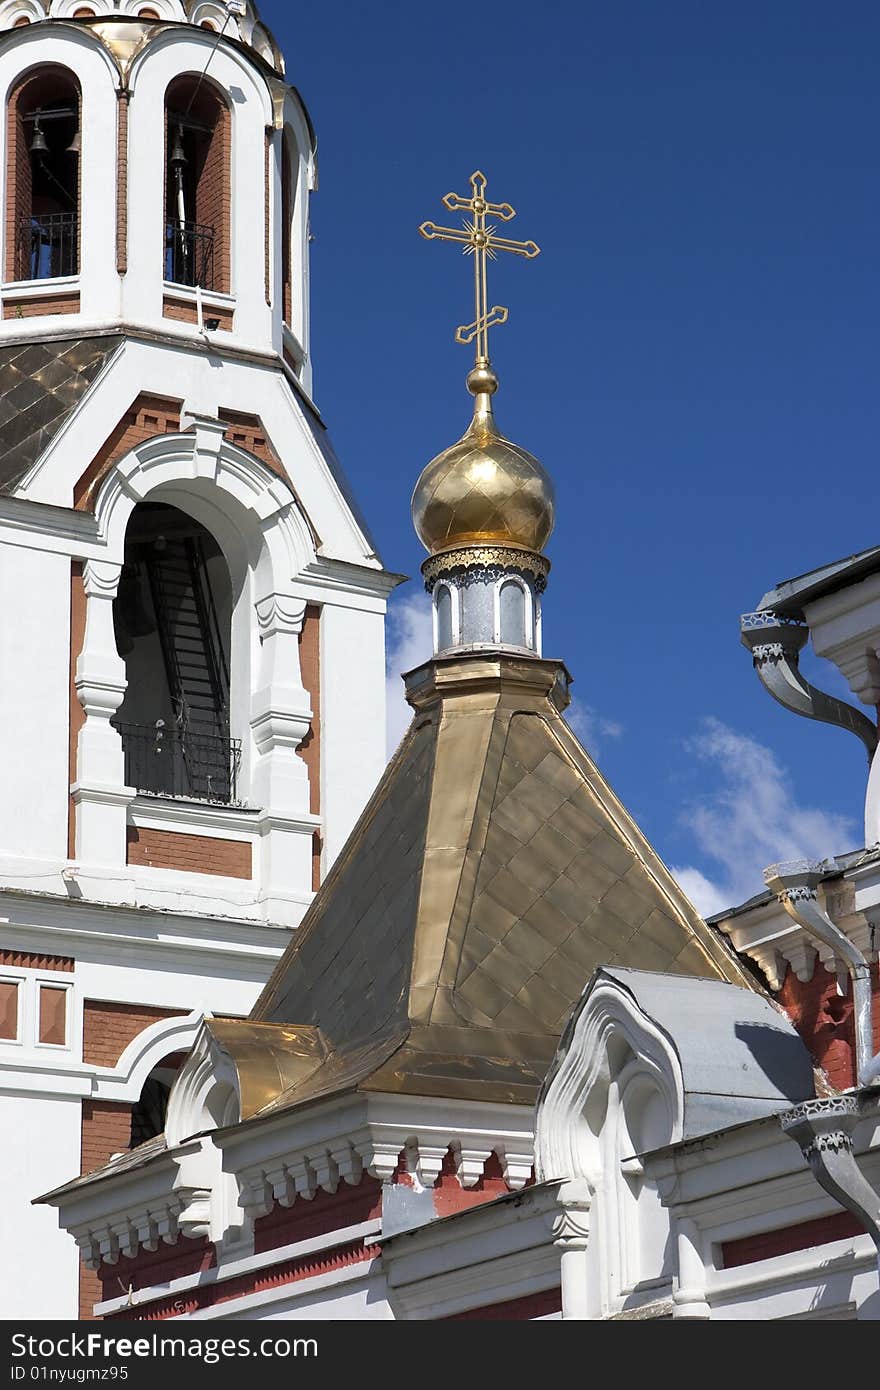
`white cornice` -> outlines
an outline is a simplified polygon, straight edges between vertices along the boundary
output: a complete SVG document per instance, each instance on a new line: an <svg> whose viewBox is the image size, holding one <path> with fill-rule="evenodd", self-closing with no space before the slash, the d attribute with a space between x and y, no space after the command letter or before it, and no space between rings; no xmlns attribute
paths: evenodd
<svg viewBox="0 0 880 1390"><path fill-rule="evenodd" d="M113 907L59 895L0 889L0 915L7 947L44 954L79 955L83 949L104 959L109 943L127 954L142 955L153 969L166 960L170 968L180 969L180 953L186 953L188 968L198 956L216 970L218 958L243 959L269 966L281 956L289 938L287 930L254 922L130 907Z"/></svg>
<svg viewBox="0 0 880 1390"><path fill-rule="evenodd" d="M781 989L789 965L801 984L812 980L817 959L828 972L843 979L847 974L846 963L836 956L831 947L812 937L787 914L782 906L774 898L724 919L716 920L715 925L729 937L735 949L753 960L762 971L773 991ZM879 865L873 864L864 871L853 869L819 887L825 909L845 935L871 960L877 960L877 943L872 941L871 920L875 912L880 920L880 903L873 909L866 905L880 897L876 889L880 886ZM860 896L859 911L854 909Z"/></svg>
<svg viewBox="0 0 880 1390"><path fill-rule="evenodd" d="M129 823L138 826L164 825L172 824L181 828L206 830L214 835L221 831L257 835L260 808L245 806L237 807L191 800L139 794L130 802Z"/></svg>

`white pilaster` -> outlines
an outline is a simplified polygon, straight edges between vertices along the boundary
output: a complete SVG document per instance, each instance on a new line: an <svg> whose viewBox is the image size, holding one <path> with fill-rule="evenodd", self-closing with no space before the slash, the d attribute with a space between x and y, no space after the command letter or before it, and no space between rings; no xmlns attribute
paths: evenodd
<svg viewBox="0 0 880 1390"><path fill-rule="evenodd" d="M310 883L313 834L321 821L310 813L309 772L297 750L311 727L312 713L308 693L303 689L299 655L299 639L305 615L306 601L287 594L271 593L255 604L262 648L258 685L252 699L251 727L256 753L252 784L253 801L265 809L261 822L262 881L267 899L283 900L293 893L301 902L303 883ZM276 916L281 909L271 908Z"/></svg>
<svg viewBox="0 0 880 1390"><path fill-rule="evenodd" d="M558 1199L562 1209L553 1224L553 1243L561 1252L561 1276L562 1316L564 1320L590 1320L590 1315L587 1269L587 1251L589 1246L591 1197L587 1183L582 1180L574 1180L566 1183L560 1190Z"/></svg>
<svg viewBox="0 0 880 1390"><path fill-rule="evenodd" d="M123 700L127 684L125 666L117 651L113 623L113 604L121 572L121 565L91 560L84 565L84 588L87 602L85 635L82 651L77 661L75 687L86 716L78 737L76 779L71 790L76 809L76 857L81 863L120 866L126 862L126 810L136 791L125 785L122 740L110 722Z"/></svg>

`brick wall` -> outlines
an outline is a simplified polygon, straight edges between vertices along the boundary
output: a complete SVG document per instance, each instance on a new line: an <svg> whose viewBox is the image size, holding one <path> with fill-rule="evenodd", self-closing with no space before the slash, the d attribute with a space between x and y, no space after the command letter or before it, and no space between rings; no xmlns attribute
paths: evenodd
<svg viewBox="0 0 880 1390"><path fill-rule="evenodd" d="M302 629L299 639L299 651L303 685L309 696L313 714L311 728L296 751L306 764L309 776L310 810L312 814L320 814L321 732L320 612L320 608L314 605L307 605ZM312 868L312 890L317 891L321 882L321 856L322 844L320 834L316 831L313 837Z"/></svg>
<svg viewBox="0 0 880 1390"><path fill-rule="evenodd" d="M70 314L78 313L80 309L80 298L78 294L59 295L47 292L38 296L19 299L5 297L3 305L3 319L9 319Z"/></svg>
<svg viewBox="0 0 880 1390"><path fill-rule="evenodd" d="M146 392L137 396L103 444L74 487L74 506L80 510L91 510L95 495L104 477L114 463L137 445L162 434L179 432L181 402L151 395Z"/></svg>
<svg viewBox="0 0 880 1390"><path fill-rule="evenodd" d="M231 163L231 122L229 110L224 101L210 95L209 99L213 107L214 128L198 182L196 194L196 222L214 228L214 289L229 293L231 260L230 249Z"/></svg>
<svg viewBox="0 0 880 1390"><path fill-rule="evenodd" d="M110 1300L121 1297L130 1287L134 1290L167 1284L174 1279L203 1272L216 1264L216 1249L203 1238L192 1240L180 1235L176 1244L170 1246L161 1242L154 1252L141 1248L133 1258L121 1255L115 1265L102 1264L100 1270L94 1276L99 1291L96 1299ZM156 1305L149 1303L139 1315L132 1310L124 1309L109 1316L128 1320L137 1317L151 1319ZM170 1316L174 1316L181 1299L175 1295L168 1300Z"/></svg>
<svg viewBox="0 0 880 1390"><path fill-rule="evenodd" d="M127 1046L148 1027L163 1019L185 1016L185 1011L156 1006L91 1000L86 999L83 1006L83 1057L87 1064L98 1066L115 1066ZM130 1104L87 1100L82 1104L81 1173L92 1172L106 1164L114 1153L129 1150L131 1134L131 1108ZM80 1318L92 1319L92 1307L98 1301L121 1291L114 1286L118 1266L103 1266L100 1272L91 1270L80 1263Z"/></svg>
<svg viewBox="0 0 880 1390"><path fill-rule="evenodd" d="M252 847L249 841L232 840L138 827L127 827L127 863L152 867L244 879L252 879Z"/></svg>
<svg viewBox="0 0 880 1390"><path fill-rule="evenodd" d="M816 1064L825 1070L832 1085L839 1090L856 1085L852 990L851 984L845 997L838 994L836 976L829 974L817 960L812 979L803 984L789 967L777 1000L785 1008ZM872 968L874 1051L880 1050L880 986L878 982L878 969L876 963Z"/></svg>
<svg viewBox="0 0 880 1390"><path fill-rule="evenodd" d="M99 1001L86 999L83 1006L83 1057L87 1064L101 1066L115 1066L127 1046L148 1027L163 1019L185 1016L185 1010L140 1004Z"/></svg>
<svg viewBox="0 0 880 1390"><path fill-rule="evenodd" d="M74 958L12 950L0 950L0 966L40 970L57 971L72 973L75 967Z"/></svg>
<svg viewBox="0 0 880 1390"><path fill-rule="evenodd" d="M114 1153L129 1149L131 1124L131 1107L127 1104L84 1100L82 1104L81 1157L81 1173L92 1172L104 1165ZM79 1274L79 1306L81 1319L92 1319L92 1307L103 1295L102 1282L97 1273L80 1261Z"/></svg>
<svg viewBox="0 0 880 1390"><path fill-rule="evenodd" d="M27 80L13 91L7 105L6 138L6 181L5 240L6 244L5 277L9 282L20 278L19 228L24 217L30 216L32 193L31 166L22 117L22 99L26 97L25 89L29 84Z"/></svg>
<svg viewBox="0 0 880 1390"><path fill-rule="evenodd" d="M176 298L166 294L163 298L163 317L175 321L194 324L198 323L198 317L196 305L190 301ZM234 322L234 314L230 309L219 307L203 306L203 318L217 318L219 322L219 328L228 331L232 330Z"/></svg>

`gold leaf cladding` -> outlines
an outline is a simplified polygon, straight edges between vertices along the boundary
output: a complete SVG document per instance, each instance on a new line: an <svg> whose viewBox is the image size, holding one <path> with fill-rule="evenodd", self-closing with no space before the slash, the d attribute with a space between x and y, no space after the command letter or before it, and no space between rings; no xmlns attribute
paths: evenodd
<svg viewBox="0 0 880 1390"><path fill-rule="evenodd" d="M275 1108L351 1086L487 1101L501 1096L529 1104L569 1012L596 966L617 964L718 978L754 988L751 978L696 914L559 715L553 696L557 663L493 655L432 662L411 689L419 721L410 732L257 1006L254 1019L320 1027L328 1058L274 1102ZM312 1068L314 1058L297 1059L295 1065ZM503 1059L524 1058L522 1068Z"/></svg>

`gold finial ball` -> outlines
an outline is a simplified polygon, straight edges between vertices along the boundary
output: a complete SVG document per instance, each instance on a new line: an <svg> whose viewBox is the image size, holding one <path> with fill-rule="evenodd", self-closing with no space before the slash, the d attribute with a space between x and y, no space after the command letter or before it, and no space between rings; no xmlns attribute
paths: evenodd
<svg viewBox="0 0 880 1390"><path fill-rule="evenodd" d="M540 552L553 531L555 506L553 483L538 459L497 432L489 399L499 384L490 367L476 366L468 376L468 387L477 398L475 416L467 433L459 442L442 452L425 467L417 483L411 503L414 526L423 545L431 554L458 546L509 545Z"/></svg>
<svg viewBox="0 0 880 1390"><path fill-rule="evenodd" d="M474 396L483 393L490 395L495 393L498 388L498 378L489 364L478 364L470 372L466 380L467 389Z"/></svg>

